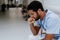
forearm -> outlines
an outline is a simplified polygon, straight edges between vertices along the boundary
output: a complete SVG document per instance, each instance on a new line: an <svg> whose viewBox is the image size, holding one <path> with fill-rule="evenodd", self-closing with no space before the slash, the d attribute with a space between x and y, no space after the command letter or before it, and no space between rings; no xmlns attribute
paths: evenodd
<svg viewBox="0 0 60 40"><path fill-rule="evenodd" d="M35 35L37 34L35 27L34 29L34 24L30 24L30 28L34 36Z"/></svg>
<svg viewBox="0 0 60 40"><path fill-rule="evenodd" d="M30 25L31 33L32 31L33 35L37 35L39 31L40 27L34 26L34 23L35 19L30 17L28 20L28 22Z"/></svg>

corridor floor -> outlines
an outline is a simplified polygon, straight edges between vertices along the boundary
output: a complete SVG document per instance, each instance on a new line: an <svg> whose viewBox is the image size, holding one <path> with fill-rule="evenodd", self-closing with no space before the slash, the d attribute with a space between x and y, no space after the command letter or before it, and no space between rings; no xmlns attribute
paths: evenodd
<svg viewBox="0 0 60 40"><path fill-rule="evenodd" d="M28 37L31 32L30 31L28 22L23 19L21 12L21 8L10 8L9 10L5 12L5 15L1 16L0 14L0 40L28 40Z"/></svg>

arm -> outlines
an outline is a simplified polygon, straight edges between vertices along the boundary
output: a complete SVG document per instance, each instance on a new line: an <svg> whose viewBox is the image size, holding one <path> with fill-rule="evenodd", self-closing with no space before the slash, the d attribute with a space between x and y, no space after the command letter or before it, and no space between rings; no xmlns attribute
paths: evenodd
<svg viewBox="0 0 60 40"><path fill-rule="evenodd" d="M46 34L45 38L42 40L52 40L53 38L53 34Z"/></svg>
<svg viewBox="0 0 60 40"><path fill-rule="evenodd" d="M31 18L28 19L29 25L30 23L30 28L33 34L33 35L37 35L39 31L40 27L35 27L34 24L34 18L29 17Z"/></svg>
<svg viewBox="0 0 60 40"><path fill-rule="evenodd" d="M59 26L58 22L59 23L57 19L52 17L50 20L50 17L47 21L47 25L46 34L44 40L52 40L54 35L55 34L59 34L59 28L58 24ZM51 19L52 19L52 20L51 21Z"/></svg>
<svg viewBox="0 0 60 40"><path fill-rule="evenodd" d="M32 24L30 24L30 28L33 34L33 35L37 35L39 31L40 27L34 27L34 25Z"/></svg>

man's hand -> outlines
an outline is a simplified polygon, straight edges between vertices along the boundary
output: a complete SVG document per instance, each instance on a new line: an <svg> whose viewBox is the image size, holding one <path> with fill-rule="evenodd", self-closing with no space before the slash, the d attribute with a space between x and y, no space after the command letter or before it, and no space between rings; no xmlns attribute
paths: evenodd
<svg viewBox="0 0 60 40"><path fill-rule="evenodd" d="M31 17L28 19L28 24L29 22L31 31L33 34L34 35L36 36L38 34L40 27L35 27L34 25L35 19Z"/></svg>
<svg viewBox="0 0 60 40"><path fill-rule="evenodd" d="M35 19L31 17L28 19L28 23L30 24L34 23Z"/></svg>

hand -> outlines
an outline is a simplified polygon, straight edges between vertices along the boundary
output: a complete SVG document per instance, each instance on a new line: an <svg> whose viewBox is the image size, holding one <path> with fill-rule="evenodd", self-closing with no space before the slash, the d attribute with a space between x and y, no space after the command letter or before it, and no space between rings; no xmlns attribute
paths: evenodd
<svg viewBox="0 0 60 40"><path fill-rule="evenodd" d="M28 19L28 23L31 24L35 22L35 19L31 17Z"/></svg>

